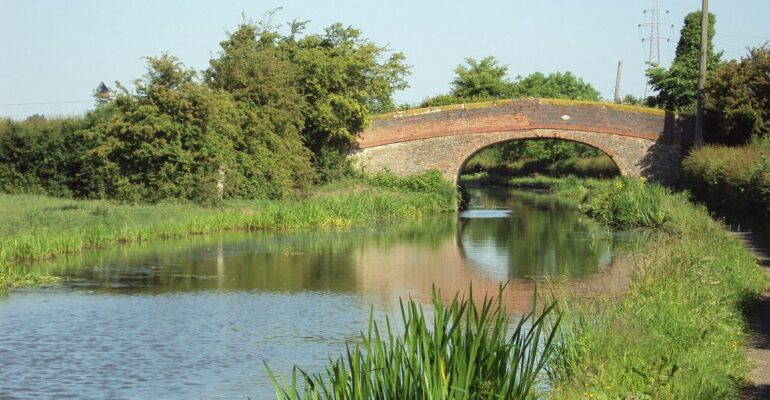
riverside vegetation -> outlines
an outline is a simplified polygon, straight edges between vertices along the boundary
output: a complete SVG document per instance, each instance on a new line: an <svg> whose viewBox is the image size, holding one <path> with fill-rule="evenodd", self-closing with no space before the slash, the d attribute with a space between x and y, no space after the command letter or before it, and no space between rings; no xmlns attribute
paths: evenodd
<svg viewBox="0 0 770 400"><path fill-rule="evenodd" d="M558 194L579 205L582 211L607 224L630 228L654 228L658 233L645 249L628 292L622 298L581 300L561 298L559 303L563 318L547 368L551 386L550 397L560 399L733 399L751 367L741 347L745 339L743 311L768 285L752 254L718 222L712 220L704 207L693 205L685 193L676 193L638 180L618 179L609 183L574 179L495 177L483 170L482 179L494 179L507 184L554 185ZM748 138L766 136L767 62L767 47L752 50L749 59L720 65L720 54L711 50L708 68L711 72L707 87L707 113L713 122L709 140L744 143ZM717 150L711 147L691 153L685 164L685 179L698 197L717 198L724 188L740 189L731 199L765 211L766 154L755 147L747 149ZM304 376L308 398L352 397L355 389L376 389L397 383L403 375L388 376L362 367L381 357L389 341L364 335L364 351L349 351L346 370L343 357L327 370L328 387L321 376ZM698 13L688 14L672 67L668 71L653 64L647 74L658 93L646 102L684 113L694 108L696 75ZM425 100L424 106L463 103L473 99L506 98L523 85L503 79L507 69L489 57L479 61L467 59L468 67L459 65L451 94ZM298 398L296 372L291 385L276 383L280 397ZM751 156L733 173L725 173L726 165L722 161L737 155ZM434 357L435 364L421 367L443 377L442 357ZM498 167L504 159L489 152L492 167ZM420 320L420 314L404 314L405 324ZM709 43L714 34L714 16L710 15ZM473 398L479 393L461 392L458 398ZM561 75L551 82L565 81ZM446 391L427 392L442 395ZM726 90L741 87L744 91Z"/></svg>
<svg viewBox="0 0 770 400"><path fill-rule="evenodd" d="M534 310L520 319L515 329L511 333L509 317L502 302L503 286L495 297L485 297L480 306L475 303L471 292L466 299L457 296L446 306L438 290L434 287L431 313L433 318L432 323L427 320L422 306L413 300L401 303L401 323L403 327L399 332L387 319L383 329L370 317L368 333L361 333L360 343L347 350L347 354L330 362L325 373L312 375L295 366L290 381L277 378L270 369L266 366L276 388L279 399L369 399L388 398L411 399L466 399L473 398L532 399L536 397L540 374L554 348L554 341L560 318L551 319L555 303L547 306L541 311Z"/></svg>
<svg viewBox="0 0 770 400"><path fill-rule="evenodd" d="M692 205L685 194L671 192L661 187L630 179L618 179L610 182L566 180L556 186L556 193L580 202L582 210L602 222L621 227L655 227L658 233L645 248L628 293L616 299L571 300L563 297L561 303L564 316L553 358L548 363L552 387L551 397L558 399L609 399L620 398L655 399L734 399L751 367L741 347L746 339L742 310L763 291L767 283L752 254L702 207Z"/></svg>
<svg viewBox="0 0 770 400"><path fill-rule="evenodd" d="M770 140L757 138L746 146L727 147L721 146L708 146L692 151L683 162L682 185L690 190L696 199L703 202L720 215L728 216L733 222L746 226L767 230L770 219Z"/></svg>
<svg viewBox="0 0 770 400"><path fill-rule="evenodd" d="M221 43L222 50L202 74L184 68L174 56L148 58L148 70L132 93L121 87L112 102L102 102L86 117L50 120L40 117L0 123L0 190L9 193L0 197L0 287L46 282L56 278L16 274L14 264L122 242L174 237L230 229L307 229L361 225L457 209L455 191L435 173L404 180L388 175L355 178L343 155L372 113L393 110L392 91L404 87L408 69L401 53L391 53L361 37L358 30L334 24L320 34L304 34L305 23L293 22L286 36L274 27L244 22ZM542 314L529 315L535 328L506 337L507 319L493 300L479 307L460 300L446 306L434 301L434 330L430 330L421 309L410 301L403 308L404 335L395 335L387 323L383 333L374 324L360 346L330 365L326 375L308 376L297 370L288 386L276 381L280 396L322 398L395 393L401 396L453 395L460 398L518 393L521 399L532 397L537 372L547 366L553 398L732 399L750 367L740 347L745 335L741 310L765 288L766 280L752 255L702 208L691 205L686 197L637 180L619 179L609 182L538 178L529 181L556 185L557 192L600 221L614 226L655 228L659 233L645 249L628 293L619 299L559 300L561 323L549 330ZM729 149L709 147L691 153L685 162L684 181L698 198L727 210L768 213L767 145L759 139L767 135L768 49L763 46L739 62L721 63L717 52L710 62L706 96L713 141L749 146ZM598 100L598 92L570 74L534 75L511 82L503 79L507 70L490 57L458 67L451 94L425 100L427 106L497 98L535 96ZM686 113L693 105L695 37L699 16L688 15L673 67L667 71L655 66L647 73L659 94L653 103ZM507 167L524 171L534 160L548 172L576 172L560 165L570 163L547 156ZM609 164L598 159L573 168ZM504 158L489 151L490 160L498 162ZM735 169L725 161L743 161ZM543 148L555 155L558 145ZM537 343L547 344L541 357ZM477 362L480 353L491 363Z"/></svg>
<svg viewBox="0 0 770 400"><path fill-rule="evenodd" d="M405 86L409 70L401 53L394 53L362 37L360 30L334 23L321 33L305 33L306 22L293 21L287 34L279 33L279 26L245 20L220 43L221 50L201 73L184 67L177 58L167 54L147 58L147 74L135 81L133 93L118 83L113 98L98 97L96 108L82 117L48 119L37 115L22 121L0 120L0 189L3 214L0 218L0 288L31 283L49 278L16 275L11 263L62 254L124 241L170 237L230 228L281 229L360 224L382 218L405 217L455 207L454 191L450 186L433 193L405 188L411 184L388 178L376 178L360 184L377 186L373 192L348 192L336 198L321 195L315 186L343 179L354 179L355 174L345 157L352 142L373 113L393 110L392 92Z"/></svg>
<svg viewBox="0 0 770 400"><path fill-rule="evenodd" d="M372 225L377 223L418 217L437 212L454 212L458 206L455 189L436 171L406 178L399 178L387 173L348 179L319 187L308 198L293 200L227 200L216 206L204 206L190 202L168 201L155 204L134 205L102 200L74 200L35 195L14 195L0 194L0 207L5 211L0 217L0 288L50 281L51 277L15 274L14 263L52 257L80 251L85 248L104 247L124 242L172 238L232 229L274 230L336 228Z"/></svg>
<svg viewBox="0 0 770 400"><path fill-rule="evenodd" d="M556 308L546 307L542 313L524 316L536 320L528 334L516 329L508 343L483 338L482 331L496 339L506 322L499 321L498 306L480 313L472 303L453 301L447 307L434 297L434 328L428 330L422 310L410 301L402 310L403 332L396 334L387 322L384 334L371 320L369 332L362 333L361 342L342 357L331 361L324 374L310 375L296 367L289 382L273 376L279 398L374 398L395 394L405 398L531 398L537 397L532 389L516 391L521 396L509 396L511 387L520 387L522 381L535 386L537 371L546 370L550 387L547 397L557 399L733 399L751 367L741 347L746 338L742 310L760 294L767 283L752 254L703 208L692 204L686 196L637 179L583 180L548 178L556 194L601 222L615 227L656 229L643 251L629 290L622 297L577 299L556 294ZM526 372L514 373L521 365L521 355L539 348L544 350L528 363ZM489 369L490 360L508 360L509 369L502 365ZM551 331L541 318L554 320ZM467 368L476 359L478 371ZM544 336L543 346L535 346ZM484 323L483 315L492 316Z"/></svg>

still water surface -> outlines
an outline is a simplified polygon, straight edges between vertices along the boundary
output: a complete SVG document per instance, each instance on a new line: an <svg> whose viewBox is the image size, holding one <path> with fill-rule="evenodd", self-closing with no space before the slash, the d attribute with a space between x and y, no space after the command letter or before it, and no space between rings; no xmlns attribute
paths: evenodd
<svg viewBox="0 0 770 400"><path fill-rule="evenodd" d="M623 235L609 232L548 195L497 189L474 190L471 209L457 215L436 217L375 229L361 229L342 232L268 233L229 233L172 241L127 245L31 266L68 277L65 284L52 288L16 291L0 300L0 398L220 399L273 398L273 391L262 362L287 375L295 363L310 371L318 371L366 326L372 305L377 318L396 314L400 295L428 301L433 282L448 297L473 285L475 294L495 293L500 282L511 281L506 290L506 303L513 314L526 312L531 306L533 278L563 277L577 293L614 293L626 287L630 268L627 253L632 241Z"/></svg>

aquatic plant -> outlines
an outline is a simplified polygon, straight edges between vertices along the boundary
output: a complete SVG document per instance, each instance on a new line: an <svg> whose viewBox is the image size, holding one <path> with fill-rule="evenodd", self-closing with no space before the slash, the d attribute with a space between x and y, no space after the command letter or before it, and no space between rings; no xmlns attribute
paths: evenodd
<svg viewBox="0 0 770 400"><path fill-rule="evenodd" d="M412 299L401 303L402 332L398 332L387 318L383 330L370 315L369 330L361 335L360 344L348 345L346 355L331 360L324 373L311 374L295 366L289 381L279 378L265 365L280 399L530 399L534 398L541 374L553 349L553 342L560 320L552 304L539 311L535 309L520 319L513 332L509 335L511 324L502 302L503 290L502 285L497 296L486 297L478 306L474 301L472 293L466 298L458 298L457 293L447 306L442 302L440 293L434 286L432 301L433 323L429 324L422 306Z"/></svg>

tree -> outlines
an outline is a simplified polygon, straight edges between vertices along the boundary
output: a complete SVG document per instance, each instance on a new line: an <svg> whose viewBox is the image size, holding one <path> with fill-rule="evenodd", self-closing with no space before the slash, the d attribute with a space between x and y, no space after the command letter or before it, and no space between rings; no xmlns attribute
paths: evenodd
<svg viewBox="0 0 770 400"><path fill-rule="evenodd" d="M596 101L600 101L600 95L598 91L589 84L568 71L564 73L559 72L548 74L547 76L540 72L533 73L524 78L518 77L511 87L511 98L528 97L551 98Z"/></svg>
<svg viewBox="0 0 770 400"><path fill-rule="evenodd" d="M452 82L451 94L458 98L470 99L479 98L503 98L509 96L510 92L510 82L504 77L507 73L507 66L500 65L497 59L493 56L488 56L478 61L470 57L465 58L466 66L461 64L457 66L455 70L456 76Z"/></svg>
<svg viewBox="0 0 770 400"><path fill-rule="evenodd" d="M304 146L303 133L308 106L299 86L298 79L299 70L285 56L278 42L279 36L271 31L266 31L251 23L243 23L220 44L222 49L217 58L210 60L210 67L204 74L206 81L211 88L224 91L232 95L240 112L240 132L235 146L245 177L239 184L238 192L253 197L284 197L301 192L308 188L316 176L311 167L312 153Z"/></svg>
<svg viewBox="0 0 770 400"><path fill-rule="evenodd" d="M467 66L461 64L455 69L456 75L453 81L450 94L439 95L423 100L419 106L428 107L477 101L493 100L500 98L517 98L530 97L551 98L596 101L600 101L600 93L591 85L569 72L557 72L546 75L540 72L536 72L524 77L519 76L512 82L506 78L507 66L501 65L494 56L488 56L479 61L472 58L465 58Z"/></svg>
<svg viewBox="0 0 770 400"><path fill-rule="evenodd" d="M112 112L104 114L83 136L97 145L90 152L87 172L91 180L105 182L100 186L105 191L96 195L132 201L146 200L155 201L165 198L179 198L209 200L215 196L217 174L220 168L228 168L228 144L224 136L233 130L237 115L227 94L216 93L195 81L196 73L183 67L176 58L167 55L148 59L147 75L135 81L136 91L133 95L123 87L111 105Z"/></svg>
<svg viewBox="0 0 770 400"><path fill-rule="evenodd" d="M395 109L392 97L394 91L408 87L405 78L410 72L403 53L389 53L388 49L363 38L359 30L336 23L325 29L324 34L307 35L299 39L295 36L302 34L305 24L294 21L291 35L282 39L281 48L299 71L298 80L300 90L307 103L304 134L305 144L315 153L315 164L323 182L332 180L346 173L349 168L346 159L348 148L355 140L355 134L364 128L372 114Z"/></svg>
<svg viewBox="0 0 770 400"><path fill-rule="evenodd" d="M708 125L707 137L710 141L726 143L745 143L753 136L770 136L770 47L765 45L761 47L750 49L749 54L738 61L734 60L720 65L710 76L705 88L705 105Z"/></svg>
<svg viewBox="0 0 770 400"><path fill-rule="evenodd" d="M632 94L627 94L621 99L620 104L633 105L637 106L644 105L645 102L643 98L635 96Z"/></svg>
<svg viewBox="0 0 770 400"><path fill-rule="evenodd" d="M699 63L701 28L701 12L697 11L689 14L685 17L674 59L670 68L666 70L658 65L652 64L646 73L650 84L657 93L651 100L652 105L656 105L672 111L691 113L695 111L697 96L697 84L699 69ZM713 71L720 63L722 52L714 52L712 39L715 33L715 23L716 19L713 14L709 14L707 73Z"/></svg>
<svg viewBox="0 0 770 400"><path fill-rule="evenodd" d="M271 80L277 70L266 61L260 71L267 73L265 86L255 85L248 91L236 91L235 95L216 87L212 88L198 80L195 70L186 69L174 56L149 57L147 73L135 82L136 90L132 93L122 87L113 102L97 109L98 116L87 130L80 132L83 142L93 143L81 173L92 183L87 197L107 197L130 201L155 201L166 198L180 198L204 201L216 200L221 195L226 197L277 198L292 196L304 191L311 182L310 152L302 145L297 126L301 120L292 124L292 114L280 108L286 104L282 94L273 92L277 84ZM239 73L220 75L223 80L240 78Z"/></svg>
<svg viewBox="0 0 770 400"><path fill-rule="evenodd" d="M409 68L404 62L403 53L392 53L362 37L359 30L334 23L321 34L302 35L307 22L295 21L290 24L290 34L281 35L274 26L244 22L221 43L223 49L218 58L212 60L206 75L210 85L233 93L239 101L248 93L252 106L264 101L264 96L257 93L280 93L289 103L280 102L280 109L292 114L301 113L301 119L290 118L299 129L303 142L313 153L313 161L322 181L332 179L344 173L348 166L344 160L348 149L355 139L355 134L363 129L372 113L394 110L392 95L394 91L406 87L405 77ZM267 76L275 84L270 87L264 85ZM270 65L274 66L269 74L261 70Z"/></svg>

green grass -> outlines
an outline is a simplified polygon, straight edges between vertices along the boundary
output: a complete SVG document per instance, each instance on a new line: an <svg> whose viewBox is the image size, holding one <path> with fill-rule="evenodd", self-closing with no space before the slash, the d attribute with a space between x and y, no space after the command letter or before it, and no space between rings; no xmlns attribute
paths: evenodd
<svg viewBox="0 0 770 400"><path fill-rule="evenodd" d="M347 354L331 361L323 374L308 374L296 366L289 380L279 378L266 366L280 399L534 399L543 369L551 353L559 318L549 320L552 315L553 305L547 306L540 312L533 311L521 319L513 332L509 333L510 321L502 303L502 286L497 297L486 297L480 305L475 304L471 293L468 298L458 299L457 294L449 305L443 305L439 292L433 287L433 323L429 322L421 305L412 300L401 304L401 316L402 332L398 333L387 319L383 330L370 315L369 332L361 334L361 343L347 350Z"/></svg>
<svg viewBox="0 0 770 400"><path fill-rule="evenodd" d="M664 197L669 195L669 191L658 185L649 185L643 180L618 178L613 180L611 184L600 185L587 192L580 209L600 222L613 226L622 228L645 227L661 227L667 219L667 213L663 206Z"/></svg>
<svg viewBox="0 0 770 400"><path fill-rule="evenodd" d="M733 399L751 368L741 346L746 339L742 309L762 292L767 283L752 254L719 223L712 220L705 208L692 205L684 194L672 194L657 186L623 179L589 191L583 201L619 205L607 209L613 215L602 217L609 223L634 226L647 225L658 226L659 233L640 254L640 262L628 293L619 299L565 300L561 305L567 316L560 332L557 349L550 365L553 389L551 396L557 399Z"/></svg>
<svg viewBox="0 0 770 400"><path fill-rule="evenodd" d="M414 219L435 212L454 212L458 204L453 187L432 172L403 180L383 173L379 177L338 182L334 188L321 188L309 198L293 201L247 200L230 200L217 207L207 207L187 202L167 202L156 204L132 205L103 201L71 200L32 195L14 195L0 194L0 236L0 287L17 286L30 282L31 277L16 276L13 265L19 262L49 258L90 248L106 247L126 242L166 239L233 229L274 230L342 229L354 226L370 225L402 219Z"/></svg>
<svg viewBox="0 0 770 400"><path fill-rule="evenodd" d="M770 230L770 139L755 139L751 144L737 147L707 146L692 151L683 161L681 182L683 187L691 191L696 199L705 203L712 210L723 216L727 217L734 223L759 229Z"/></svg>

